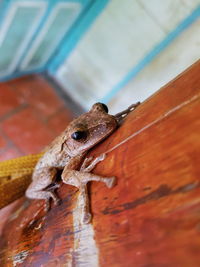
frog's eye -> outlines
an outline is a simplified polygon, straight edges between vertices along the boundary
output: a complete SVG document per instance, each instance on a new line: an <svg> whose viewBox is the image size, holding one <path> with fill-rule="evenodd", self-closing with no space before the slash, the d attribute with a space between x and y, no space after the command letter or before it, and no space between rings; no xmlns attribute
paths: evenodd
<svg viewBox="0 0 200 267"><path fill-rule="evenodd" d="M86 136L86 132L84 131L79 131L72 133L71 137L73 138L71 139L77 140L84 139Z"/></svg>
<svg viewBox="0 0 200 267"><path fill-rule="evenodd" d="M101 103L102 106L105 112L108 113L108 111L109 111L107 106L103 103Z"/></svg>

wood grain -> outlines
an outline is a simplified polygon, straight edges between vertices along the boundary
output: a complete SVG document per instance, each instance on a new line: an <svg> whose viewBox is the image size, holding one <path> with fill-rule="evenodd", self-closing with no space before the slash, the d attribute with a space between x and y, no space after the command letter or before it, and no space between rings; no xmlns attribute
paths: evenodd
<svg viewBox="0 0 200 267"><path fill-rule="evenodd" d="M117 177L117 185L112 189L106 188L104 184L94 182L89 186L93 221L91 225L81 225L78 218L79 214L76 205L79 196L76 188L64 185L58 190L63 200L62 204L57 207L52 207L51 211L46 215L43 209L43 201L30 201L22 198L15 206L4 229L0 242L1 251L0 256L1 266L103 266L125 267L134 266L150 267L171 266L191 266L196 267L200 265L200 237L200 167L199 163L200 155L200 60L188 70L160 90L129 115L123 125L109 138L92 151L91 155L97 155L111 148L132 134L132 138L108 154L107 158L95 168L94 173Z"/></svg>

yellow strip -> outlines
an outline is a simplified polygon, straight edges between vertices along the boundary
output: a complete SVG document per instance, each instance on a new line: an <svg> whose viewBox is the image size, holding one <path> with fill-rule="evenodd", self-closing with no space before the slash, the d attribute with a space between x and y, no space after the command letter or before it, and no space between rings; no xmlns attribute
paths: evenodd
<svg viewBox="0 0 200 267"><path fill-rule="evenodd" d="M13 175L18 175L16 176L31 174L33 171L36 164L41 157L44 153L38 153L40 154L35 154L24 156L21 157L8 160L7 160L0 162L0 177L3 177Z"/></svg>

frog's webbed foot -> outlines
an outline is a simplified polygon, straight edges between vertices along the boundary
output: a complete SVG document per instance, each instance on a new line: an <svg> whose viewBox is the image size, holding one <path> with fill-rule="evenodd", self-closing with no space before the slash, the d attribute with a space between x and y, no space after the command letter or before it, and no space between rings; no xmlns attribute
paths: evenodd
<svg viewBox="0 0 200 267"><path fill-rule="evenodd" d="M51 184L46 188L46 190L51 191L53 191L59 188L60 186L60 184L56 182L55 182Z"/></svg>
<svg viewBox="0 0 200 267"><path fill-rule="evenodd" d="M106 180L106 184L108 188L111 188L115 186L116 184L116 177L112 176L114 177L111 177Z"/></svg>
<svg viewBox="0 0 200 267"><path fill-rule="evenodd" d="M83 224L87 224L91 222L92 216L90 212L89 198L88 197L87 184L83 184L79 187L80 193L80 194L78 198L78 205L80 206L81 210L81 220ZM116 181L115 177L108 178L102 177L101 176L99 181L101 181L105 182L108 188L110 188L114 186ZM103 178L103 180L100 179Z"/></svg>
<svg viewBox="0 0 200 267"><path fill-rule="evenodd" d="M55 205L60 205L62 201L54 191L53 193L54 197L53 200Z"/></svg>
<svg viewBox="0 0 200 267"><path fill-rule="evenodd" d="M118 123L121 123L126 116L132 111L137 108L140 104L140 102L138 102L136 103L131 105L126 109L116 114L115 117Z"/></svg>
<svg viewBox="0 0 200 267"><path fill-rule="evenodd" d="M34 188L28 188L27 192L26 190L26 195L28 198L37 199L44 199L45 201L45 208L44 208L46 212L50 210L51 204L50 206L51 199L52 199L56 206L57 205L61 203L61 199L57 196L56 192L54 192L55 188L45 189L48 191L43 190L39 191L35 191Z"/></svg>
<svg viewBox="0 0 200 267"><path fill-rule="evenodd" d="M50 198L46 198L45 201L45 212L46 212L50 211L51 207L51 200L53 200L53 201L56 206L60 205L62 201L57 195L55 192L50 192L52 193Z"/></svg>
<svg viewBox="0 0 200 267"><path fill-rule="evenodd" d="M91 163L93 159L93 156L89 156L91 157L85 157L84 162L83 160L82 164L80 168L80 171L84 171L87 167L88 169L88 167Z"/></svg>
<svg viewBox="0 0 200 267"><path fill-rule="evenodd" d="M60 203L60 200L55 191L55 189L59 187L59 183L56 183L55 179L57 172L58 171L54 168L50 168L44 167L45 168L36 169L33 174L33 180L31 184L29 186L26 191L26 197L30 198L31 199L41 199L46 200L45 210L49 210L50 208L50 204L49 202L52 198L56 205Z"/></svg>
<svg viewBox="0 0 200 267"><path fill-rule="evenodd" d="M50 199L46 199L45 202L44 210L46 213L49 212L51 208Z"/></svg>
<svg viewBox="0 0 200 267"><path fill-rule="evenodd" d="M80 190L79 200L79 204L81 208L82 212L82 222L84 223L88 223L91 221L91 217L92 217L89 210L89 204L87 188L87 183L91 181L98 181L103 182L108 186L106 187L110 188L114 186L116 182L116 178L114 177L104 177L93 174L85 171L86 169L82 171L80 171L70 170L66 168L63 172L62 175L62 179L64 183L75 186L76 187Z"/></svg>
<svg viewBox="0 0 200 267"><path fill-rule="evenodd" d="M106 154L102 153L104 154L102 154L94 159L93 158L92 156L88 158L86 157L83 162L80 168L80 171L83 172L89 172L94 169L94 168L98 163L102 161L106 158Z"/></svg>
<svg viewBox="0 0 200 267"><path fill-rule="evenodd" d="M62 200L60 199L56 193L57 192L50 192L51 196L50 194L50 197L46 198L45 201L45 212L46 212L50 211L51 207L51 202L53 199L54 205L55 205L57 206L61 204ZM53 190L52 187L51 190Z"/></svg>

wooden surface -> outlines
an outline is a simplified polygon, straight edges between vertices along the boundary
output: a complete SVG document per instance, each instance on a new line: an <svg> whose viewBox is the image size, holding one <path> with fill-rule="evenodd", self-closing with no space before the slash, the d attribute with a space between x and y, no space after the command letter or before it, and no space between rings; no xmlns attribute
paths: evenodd
<svg viewBox="0 0 200 267"><path fill-rule="evenodd" d="M21 199L14 204L0 241L1 252L0 256L1 266L49 266L107 266L122 267L137 266L148 267L146 266L195 267L200 266L200 166L199 162L200 152L200 62L198 62L187 71L163 88L130 114L123 125L109 138L90 153L94 155L100 154L128 137L132 135L129 140L108 154L107 158L94 169L95 173L107 176L116 176L118 183L113 189L106 188L104 184L95 182L89 186L93 221L91 225L83 225L79 223L80 211L75 207L79 197L76 188L64 185L58 191L63 200L62 205L53 208L46 216L43 210L43 201Z"/></svg>
<svg viewBox="0 0 200 267"><path fill-rule="evenodd" d="M0 83L0 161L6 160L19 157L23 155L32 154L40 152L59 134L63 131L66 126L74 116L73 109L69 109L68 101L64 97L60 97L59 92L61 91L55 91L52 81L47 80L44 75L34 74ZM10 177L5 177L0 180L0 207L14 199L17 199L23 195L24 191L31 179L32 178L27 179L23 185L19 182L24 180L20 179L15 176L16 179L11 181ZM8 213L14 204L6 208L0 210L0 236ZM76 114L81 110L76 106ZM8 194L4 194L6 190Z"/></svg>

